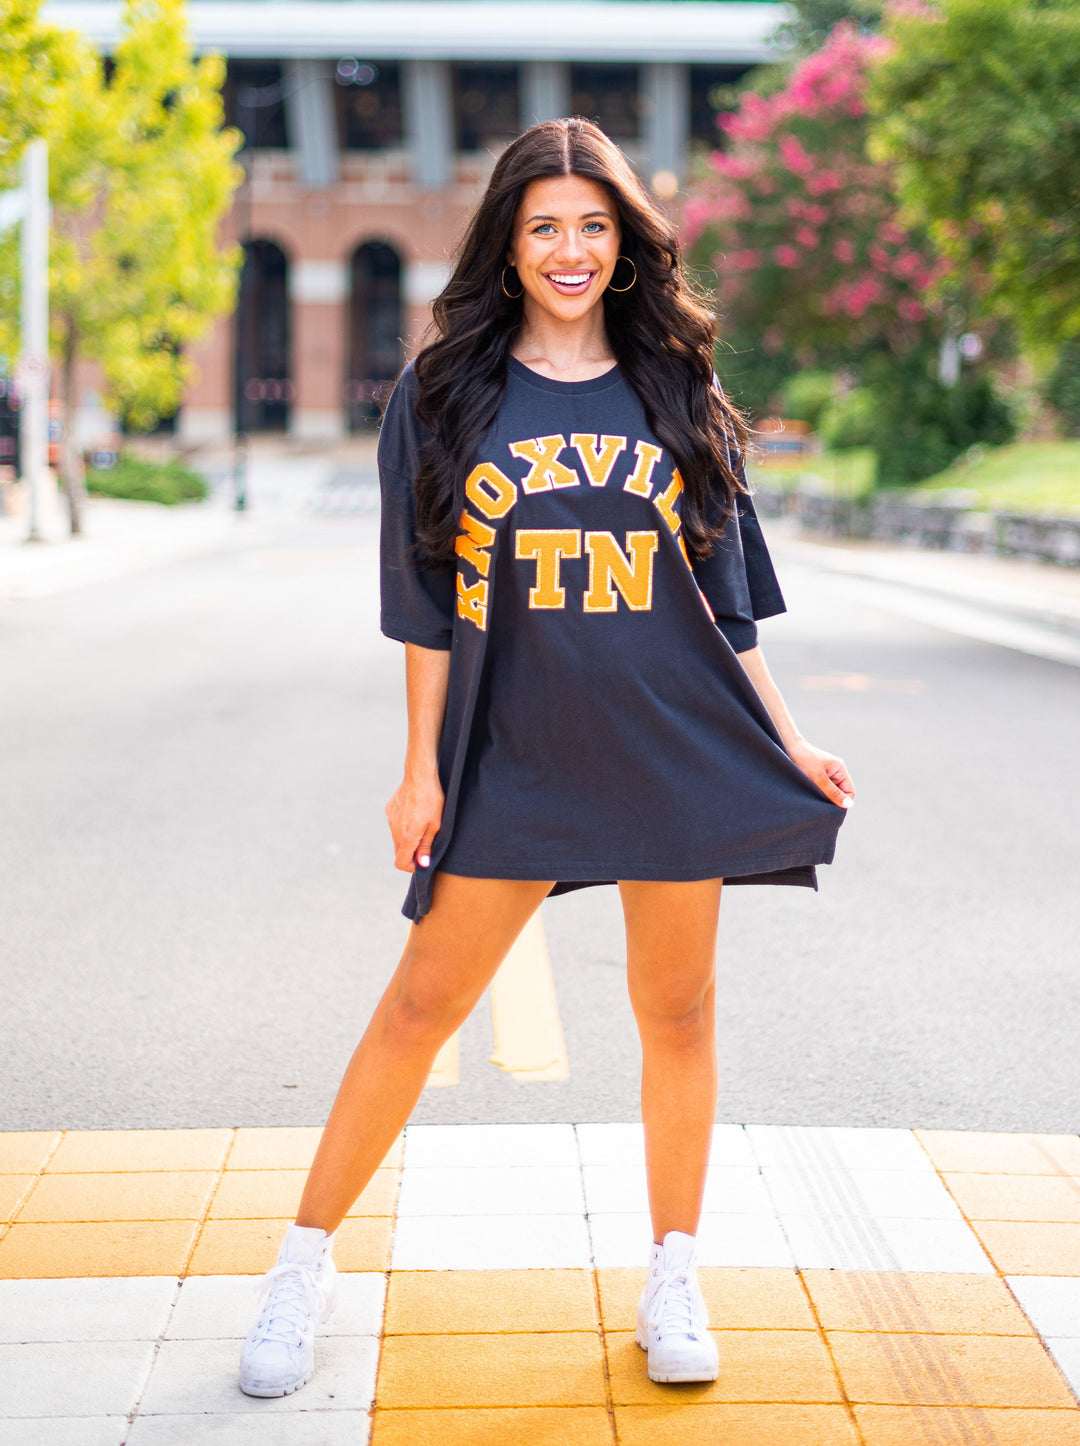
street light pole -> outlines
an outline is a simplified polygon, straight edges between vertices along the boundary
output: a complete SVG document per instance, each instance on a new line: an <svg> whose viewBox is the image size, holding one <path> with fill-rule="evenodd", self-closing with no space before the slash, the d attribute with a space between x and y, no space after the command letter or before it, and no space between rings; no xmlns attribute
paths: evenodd
<svg viewBox="0 0 1080 1446"><path fill-rule="evenodd" d="M38 138L27 143L22 163L25 202L21 234L21 353L18 366L21 398L19 429L21 477L26 489L28 521L27 542L41 541L40 521L41 487L47 462L49 377L48 290L49 221L48 182L48 153L46 140ZM73 425L73 418L66 418L66 425Z"/></svg>

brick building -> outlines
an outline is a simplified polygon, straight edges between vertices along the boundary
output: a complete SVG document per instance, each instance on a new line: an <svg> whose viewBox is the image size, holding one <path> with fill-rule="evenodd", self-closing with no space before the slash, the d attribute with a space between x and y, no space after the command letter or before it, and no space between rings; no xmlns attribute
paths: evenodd
<svg viewBox="0 0 1080 1446"><path fill-rule="evenodd" d="M184 442L221 443L236 431L284 430L300 439L331 439L367 426L377 413L375 400L429 320L429 303L443 285L456 241L502 145L533 121L574 113L594 117L623 147L658 194L675 207L692 151L715 137L715 92L773 54L769 38L779 17L776 4L707 0L691 4L660 0L387 0L190 0L189 22L195 46L227 57L227 118L245 133L245 176L228 223L247 251L239 303L196 354L200 374L176 419ZM114 0L62 0L47 7L47 19L90 36L106 53L117 33L119 7Z"/></svg>

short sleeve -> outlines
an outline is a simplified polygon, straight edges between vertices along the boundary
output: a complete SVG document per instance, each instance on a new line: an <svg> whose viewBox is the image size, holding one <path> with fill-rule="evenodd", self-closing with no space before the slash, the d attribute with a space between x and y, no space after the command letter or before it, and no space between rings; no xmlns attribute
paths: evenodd
<svg viewBox="0 0 1080 1446"><path fill-rule="evenodd" d="M410 365L402 375L388 403L379 438L378 457L381 499L380 549L381 630L387 637L433 649L448 650L451 645L455 604L455 569L451 563L425 567L417 552L414 481L425 436L415 418L415 379Z"/></svg>
<svg viewBox="0 0 1080 1446"><path fill-rule="evenodd" d="M786 612L786 607L749 490L737 493L734 508L711 556L693 564L695 577L712 611L717 625L736 652L748 651L757 644L756 620ZM745 467L729 440L728 460L739 481L746 487ZM721 391L719 380L714 376L714 385Z"/></svg>

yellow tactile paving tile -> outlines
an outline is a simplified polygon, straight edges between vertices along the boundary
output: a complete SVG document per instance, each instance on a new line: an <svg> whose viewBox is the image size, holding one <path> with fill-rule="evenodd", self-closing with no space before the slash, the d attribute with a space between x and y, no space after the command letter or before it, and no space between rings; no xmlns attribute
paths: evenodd
<svg viewBox="0 0 1080 1446"><path fill-rule="evenodd" d="M684 1401L741 1402L835 1403L842 1400L836 1375L820 1333L807 1331L760 1330L713 1332L720 1351L720 1374L716 1382L679 1386L678 1397ZM606 1336L611 1395L615 1405L670 1403L672 1387L653 1383L647 1377L645 1353L638 1347L632 1332L615 1332Z"/></svg>
<svg viewBox="0 0 1080 1446"><path fill-rule="evenodd" d="M1068 1387L1037 1337L891 1334L828 1332L827 1337L847 1396L852 1402L872 1404L1069 1408L1076 1405Z"/></svg>
<svg viewBox="0 0 1080 1446"><path fill-rule="evenodd" d="M43 1174L16 1217L17 1223L159 1220L200 1220L218 1177L215 1171L145 1171L125 1173Z"/></svg>
<svg viewBox="0 0 1080 1446"><path fill-rule="evenodd" d="M618 1446L861 1446L847 1409L843 1405L795 1404L740 1404L730 1403L685 1405L679 1397L664 1405L615 1407ZM668 1388L681 1393L683 1387Z"/></svg>
<svg viewBox="0 0 1080 1446"><path fill-rule="evenodd" d="M939 1171L1046 1175L1059 1172L1080 1175L1080 1137L1073 1135L1021 1134L989 1132L914 1130L915 1135Z"/></svg>
<svg viewBox="0 0 1080 1446"><path fill-rule="evenodd" d="M965 1173L944 1173L943 1179L963 1213L969 1220L1040 1221L1080 1223L1080 1176Z"/></svg>
<svg viewBox="0 0 1080 1446"><path fill-rule="evenodd" d="M492 1409L376 1410L370 1446L614 1446L615 1439L609 1414L603 1407L580 1407L506 1408Z"/></svg>
<svg viewBox="0 0 1080 1446"><path fill-rule="evenodd" d="M10 1279L182 1275L198 1226L195 1220L13 1224L0 1241L0 1279Z"/></svg>
<svg viewBox="0 0 1080 1446"><path fill-rule="evenodd" d="M26 1131L22 1132L0 1132L0 1174L36 1173L41 1169L60 1141L60 1131Z"/></svg>
<svg viewBox="0 0 1080 1446"><path fill-rule="evenodd" d="M855 1415L865 1446L1040 1446L1080 1446L1080 1410L1029 1410L1002 1408L861 1406L855 1406Z"/></svg>
<svg viewBox="0 0 1080 1446"><path fill-rule="evenodd" d="M606 1395L600 1339L596 1332L385 1336L379 1366L376 1400L379 1407L396 1408L605 1405Z"/></svg>
<svg viewBox="0 0 1080 1446"><path fill-rule="evenodd" d="M708 1308L711 1325L718 1329L756 1329L815 1330L816 1324L806 1295L795 1269L740 1268L701 1268L697 1273ZM597 1271L603 1324L608 1331L635 1329L638 1302L645 1284L647 1272L644 1268L612 1268Z"/></svg>
<svg viewBox="0 0 1080 1446"><path fill-rule="evenodd" d="M35 1183L38 1177L34 1174L24 1175L0 1175L0 1224L5 1223L13 1217Z"/></svg>
<svg viewBox="0 0 1080 1446"><path fill-rule="evenodd" d="M188 1267L188 1275L262 1274L273 1266L285 1231L292 1222L292 1216L278 1219L208 1219L203 1226ZM388 1216L346 1219L335 1234L334 1259L338 1269L346 1272L383 1271L388 1268L392 1234L392 1220Z"/></svg>
<svg viewBox="0 0 1080 1446"><path fill-rule="evenodd" d="M971 1227L978 1236L996 1268L1002 1275L1047 1275L1080 1277L1080 1224L1053 1222L984 1221L972 1220Z"/></svg>
<svg viewBox="0 0 1080 1446"><path fill-rule="evenodd" d="M384 1328L387 1335L571 1332L596 1331L598 1325L593 1276L591 1270L549 1270L519 1271L395 1271L390 1274Z"/></svg>
<svg viewBox="0 0 1080 1446"><path fill-rule="evenodd" d="M321 1127L240 1127L235 1132L235 1138L226 1163L227 1170L290 1169L307 1170L311 1164L321 1133ZM396 1168L400 1166L403 1154L403 1142L400 1137L391 1148L382 1164L382 1168Z"/></svg>
<svg viewBox="0 0 1080 1446"><path fill-rule="evenodd" d="M802 1275L824 1330L941 1333L970 1335L1033 1335L1033 1329L1006 1285L995 1276L808 1270Z"/></svg>
<svg viewBox="0 0 1080 1446"><path fill-rule="evenodd" d="M305 1170L230 1170L225 1171L213 1198L209 1213L209 1219L250 1219L295 1217L306 1178ZM393 1215L399 1176L398 1170L380 1169L349 1211L349 1217Z"/></svg>
<svg viewBox="0 0 1080 1446"><path fill-rule="evenodd" d="M97 1172L180 1171L220 1170L234 1133L228 1129L163 1129L159 1130L112 1130L71 1132L65 1135L47 1167L48 1172L90 1173Z"/></svg>

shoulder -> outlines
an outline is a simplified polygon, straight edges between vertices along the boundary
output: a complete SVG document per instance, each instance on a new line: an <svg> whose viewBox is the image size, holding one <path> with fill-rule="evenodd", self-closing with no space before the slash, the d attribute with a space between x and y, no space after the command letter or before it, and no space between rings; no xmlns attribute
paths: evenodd
<svg viewBox="0 0 1080 1446"><path fill-rule="evenodd" d="M381 421L378 446L378 459L380 467L410 477L414 476L419 464L421 451L427 438L426 432L416 417L416 403L419 389L414 364L411 360L401 372L389 399Z"/></svg>

